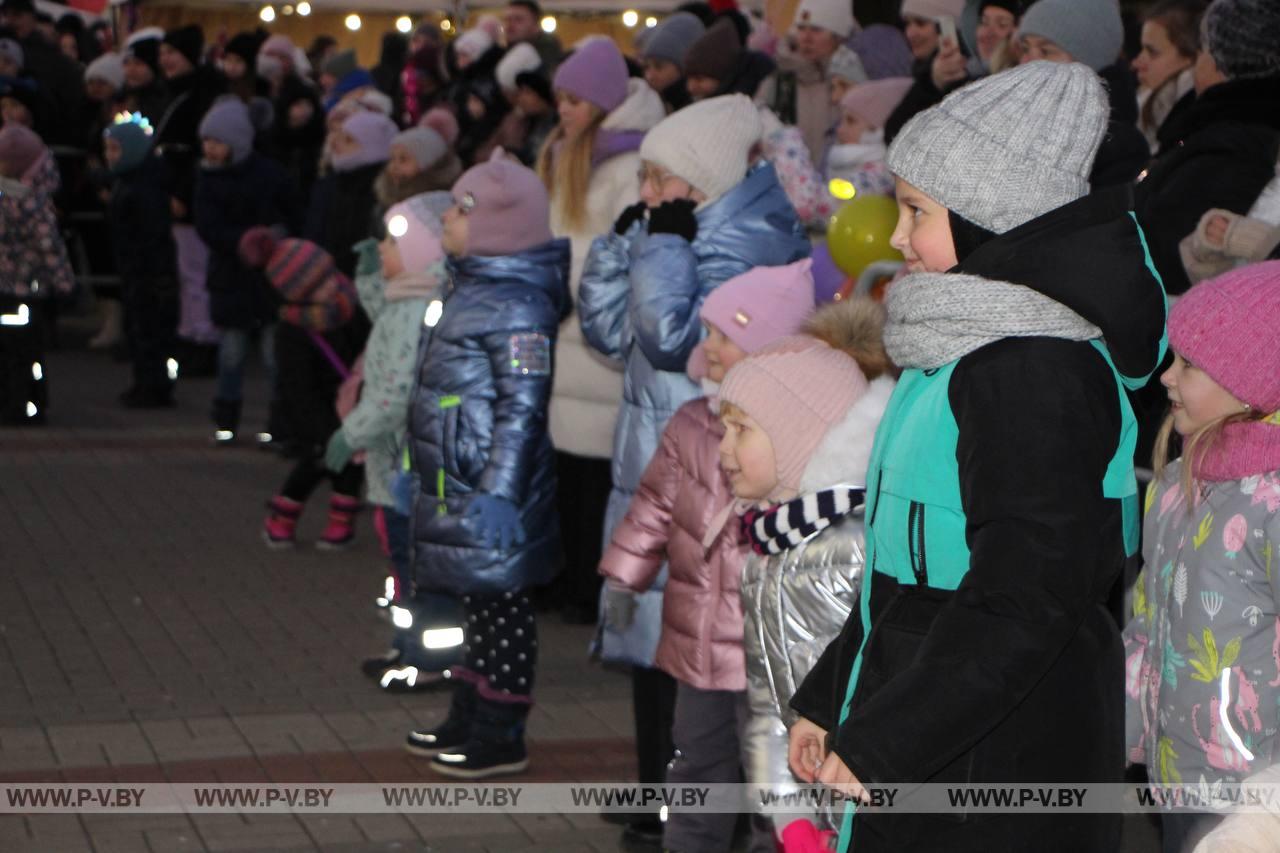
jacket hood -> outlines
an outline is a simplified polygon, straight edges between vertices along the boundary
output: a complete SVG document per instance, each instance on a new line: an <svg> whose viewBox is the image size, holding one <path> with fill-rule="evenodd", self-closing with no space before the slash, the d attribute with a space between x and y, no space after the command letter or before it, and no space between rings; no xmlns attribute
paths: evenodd
<svg viewBox="0 0 1280 853"><path fill-rule="evenodd" d="M563 320L572 307L568 281L569 275L570 241L560 237L515 254L496 256L480 256L472 255L450 259L449 266L456 286L516 285L523 287L535 287L543 291L553 302L559 315Z"/></svg>
<svg viewBox="0 0 1280 853"><path fill-rule="evenodd" d="M660 96L641 78L629 78L627 86L628 94L622 103L605 117L601 125L601 129L615 131L647 131L660 122L666 117L666 111Z"/></svg>
<svg viewBox="0 0 1280 853"><path fill-rule="evenodd" d="M868 469L875 434L897 382L884 375L871 382L866 393L851 406L843 419L828 431L807 464L801 479L799 490L802 496L837 485L866 486Z"/></svg>
<svg viewBox="0 0 1280 853"><path fill-rule="evenodd" d="M1126 185L1097 191L1021 225L979 246L952 271L1023 285L1058 302L1101 329L1108 350L1118 371L1127 379L1146 379L1164 358L1166 303L1163 285L1150 261L1144 236L1132 212L1132 189Z"/></svg>

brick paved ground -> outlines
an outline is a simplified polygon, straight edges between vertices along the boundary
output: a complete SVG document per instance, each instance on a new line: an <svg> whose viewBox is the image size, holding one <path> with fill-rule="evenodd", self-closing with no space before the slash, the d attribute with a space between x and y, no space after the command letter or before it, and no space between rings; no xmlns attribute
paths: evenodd
<svg viewBox="0 0 1280 853"><path fill-rule="evenodd" d="M398 698L377 690L357 673L359 659L383 647L387 631L370 606L382 568L366 518L357 548L338 555L305 547L290 553L269 552L257 538L263 502L283 479L287 463L257 450L211 448L204 414L211 394L211 380L184 381L178 410L146 415L123 411L114 404L127 370L98 354L66 350L48 358L54 405L50 427L0 434L0 781L439 781L398 747L407 729L436 721L448 703L444 693ZM565 851L618 850L618 829L595 816L478 815L424 816L0 816L0 853L185 853L189 851ZM586 661L590 631L547 618L542 622L539 700L530 720L531 781L634 779L629 679ZM251 430L264 419L263 381L250 379L245 418ZM1134 820L1125 850L1156 849L1148 827ZM301 540L313 541L324 521L318 501L301 524Z"/></svg>

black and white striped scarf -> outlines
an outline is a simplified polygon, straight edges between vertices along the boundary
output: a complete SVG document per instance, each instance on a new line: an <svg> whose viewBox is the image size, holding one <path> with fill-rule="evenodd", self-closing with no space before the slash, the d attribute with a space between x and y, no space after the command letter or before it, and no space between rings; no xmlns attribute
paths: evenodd
<svg viewBox="0 0 1280 853"><path fill-rule="evenodd" d="M863 505L865 501L865 489L841 486L812 493L764 509L752 508L741 517L742 529L754 552L760 555L778 554L795 547Z"/></svg>

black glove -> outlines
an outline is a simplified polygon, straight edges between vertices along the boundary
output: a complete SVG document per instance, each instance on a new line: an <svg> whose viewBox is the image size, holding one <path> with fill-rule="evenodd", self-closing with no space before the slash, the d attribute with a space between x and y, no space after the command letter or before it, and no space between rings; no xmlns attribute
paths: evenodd
<svg viewBox="0 0 1280 853"><path fill-rule="evenodd" d="M624 235L632 226L635 223L642 220L648 208L642 200L628 207L620 214L615 223L613 229L615 234L620 235Z"/></svg>
<svg viewBox="0 0 1280 853"><path fill-rule="evenodd" d="M696 204L692 199L679 199L662 203L650 212L648 229L650 234L664 233L677 234L691 243L697 235L698 227L694 211Z"/></svg>

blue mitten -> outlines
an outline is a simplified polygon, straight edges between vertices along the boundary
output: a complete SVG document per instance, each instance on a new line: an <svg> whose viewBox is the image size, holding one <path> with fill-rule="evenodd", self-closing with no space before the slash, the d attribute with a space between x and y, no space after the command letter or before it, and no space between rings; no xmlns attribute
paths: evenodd
<svg viewBox="0 0 1280 853"><path fill-rule="evenodd" d="M506 550L514 545L524 544L525 534L519 516L518 508L511 502L502 497L485 493L477 493L471 500L466 513L467 518L474 521L486 547Z"/></svg>
<svg viewBox="0 0 1280 853"><path fill-rule="evenodd" d="M368 275L379 272L381 268L381 258L378 248L379 242L372 238L366 238L353 245L352 249L356 253L357 259L355 270L356 275Z"/></svg>

